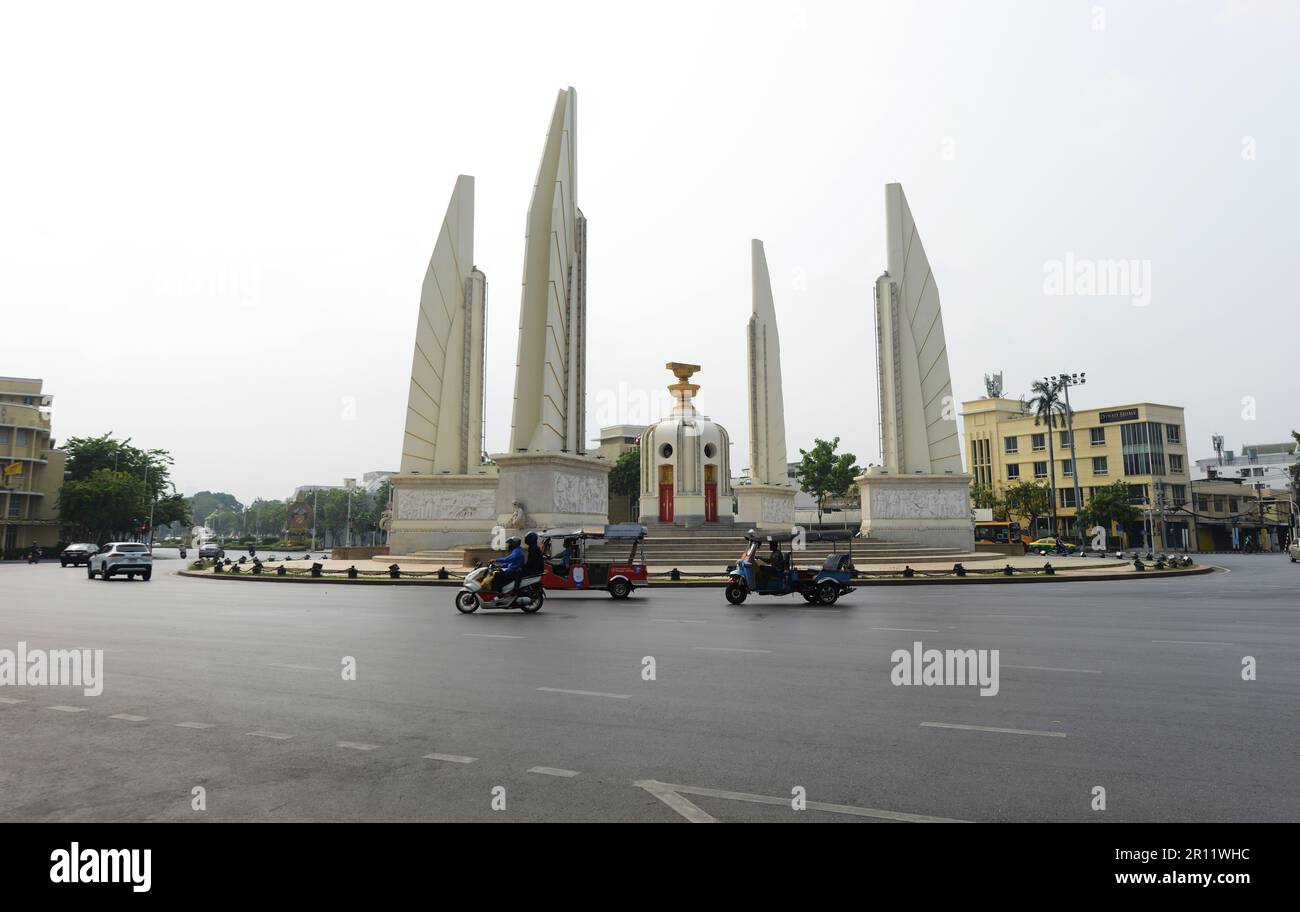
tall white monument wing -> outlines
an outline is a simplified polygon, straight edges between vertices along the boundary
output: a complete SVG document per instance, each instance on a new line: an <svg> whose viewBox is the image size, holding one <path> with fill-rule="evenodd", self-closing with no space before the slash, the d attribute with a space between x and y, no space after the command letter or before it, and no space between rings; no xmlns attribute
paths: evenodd
<svg viewBox="0 0 1300 912"><path fill-rule="evenodd" d="M769 273L762 241L755 239L751 243L752 277L752 315L748 324L749 408L750 426L750 467L752 482L763 485L788 485L779 338Z"/></svg>
<svg viewBox="0 0 1300 912"><path fill-rule="evenodd" d="M898 473L962 473L962 464L939 296L934 277L900 183L886 184L887 244L887 272L877 280L876 295L877 333L882 452L885 468Z"/></svg>
<svg viewBox="0 0 1300 912"><path fill-rule="evenodd" d="M478 469L482 453L483 337L486 284L483 273L474 268L473 253L474 178L462 175L457 181L425 274L421 293L400 472L430 474L442 473L463 474Z"/></svg>
<svg viewBox="0 0 1300 912"><path fill-rule="evenodd" d="M585 264L586 222L576 204L575 122L577 93L570 88L559 92L536 179L527 222L511 451L585 453Z"/></svg>

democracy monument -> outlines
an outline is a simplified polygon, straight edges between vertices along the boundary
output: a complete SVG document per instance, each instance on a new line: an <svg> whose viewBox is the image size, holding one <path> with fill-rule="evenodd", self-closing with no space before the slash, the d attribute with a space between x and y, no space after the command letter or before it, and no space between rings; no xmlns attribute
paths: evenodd
<svg viewBox="0 0 1300 912"><path fill-rule="evenodd" d="M576 91L560 90L551 118L527 214L510 450L488 457L484 445L484 338L487 279L474 262L474 178L458 176L429 261L420 294L400 472L391 478L390 554L486 546L495 529L535 529L607 524L609 463L587 453L585 421L587 221L576 201ZM862 494L861 534L872 539L968 552L974 548L968 477L963 471L938 291L902 187L886 184L887 269L875 284L875 303L882 463L856 479ZM788 475L780 345L774 301L763 242L751 241L751 315L746 328L750 483L731 486L730 439L724 427L699 414L694 402L700 366L670 361L674 406L669 416L647 428L641 441L640 505L643 522L688 525L732 520L741 528L786 529L793 525L796 489Z"/></svg>

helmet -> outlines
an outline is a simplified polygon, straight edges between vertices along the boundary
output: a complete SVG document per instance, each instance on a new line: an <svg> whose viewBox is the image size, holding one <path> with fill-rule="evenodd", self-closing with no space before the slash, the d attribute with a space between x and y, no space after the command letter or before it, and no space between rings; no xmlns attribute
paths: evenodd
<svg viewBox="0 0 1300 912"><path fill-rule="evenodd" d="M536 532L528 532L523 540L531 547L536 547L538 538Z"/></svg>
<svg viewBox="0 0 1300 912"><path fill-rule="evenodd" d="M512 537L506 540L506 544L508 549L513 549L517 547L520 547L521 543L520 539L516 537Z"/></svg>

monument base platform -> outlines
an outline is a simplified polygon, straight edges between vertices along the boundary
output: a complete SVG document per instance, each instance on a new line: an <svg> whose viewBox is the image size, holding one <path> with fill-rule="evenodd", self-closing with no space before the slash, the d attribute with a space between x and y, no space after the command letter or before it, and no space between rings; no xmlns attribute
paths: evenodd
<svg viewBox="0 0 1300 912"><path fill-rule="evenodd" d="M521 531L583 526L604 526L608 524L608 476L613 467L608 461L573 454L540 452L493 455L500 473L495 498L495 522L504 527Z"/></svg>
<svg viewBox="0 0 1300 912"><path fill-rule="evenodd" d="M787 486L748 484L735 486L733 490L737 500L737 511L734 523L740 528L788 531L794 526L796 489Z"/></svg>
<svg viewBox="0 0 1300 912"><path fill-rule="evenodd" d="M908 542L927 547L952 548L967 552L974 551L974 533L969 496L970 476L965 474L893 474L874 466L866 474L855 479L861 492L862 514L861 535L882 541Z"/></svg>
<svg viewBox="0 0 1300 912"><path fill-rule="evenodd" d="M411 554L418 551L442 550L462 545L480 545L488 543L497 520L496 502L499 480L496 474L485 469L483 474L466 475L440 474L436 475L400 474L391 476L393 495L393 510L389 528L389 553L395 555Z"/></svg>

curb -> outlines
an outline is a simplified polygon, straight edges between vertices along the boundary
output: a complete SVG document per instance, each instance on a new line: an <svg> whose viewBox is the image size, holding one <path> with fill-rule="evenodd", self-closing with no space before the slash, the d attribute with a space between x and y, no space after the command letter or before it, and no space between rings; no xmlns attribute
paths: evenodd
<svg viewBox="0 0 1300 912"><path fill-rule="evenodd" d="M891 586L958 585L978 584L983 585L1116 581L1140 579L1159 579L1210 574L1220 569L1210 565L1200 565L1192 569L1084 575L1062 571L1052 576L1019 574L1008 577L1000 574L963 577L859 578L852 581L853 588ZM368 579L293 577L261 574L216 574L183 570L176 575L194 578L304 584L364 585L460 587L462 580L372 578ZM636 588L721 588L725 586L725 577L706 579L652 580L649 585ZM582 591L604 592L603 588Z"/></svg>

